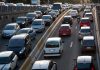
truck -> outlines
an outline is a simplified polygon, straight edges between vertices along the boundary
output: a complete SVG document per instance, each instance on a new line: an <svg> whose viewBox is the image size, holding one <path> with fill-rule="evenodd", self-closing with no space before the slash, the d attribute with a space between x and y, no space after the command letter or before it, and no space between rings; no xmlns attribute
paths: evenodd
<svg viewBox="0 0 100 70"><path fill-rule="evenodd" d="M40 5L40 0L31 0L31 4L36 5Z"/></svg>

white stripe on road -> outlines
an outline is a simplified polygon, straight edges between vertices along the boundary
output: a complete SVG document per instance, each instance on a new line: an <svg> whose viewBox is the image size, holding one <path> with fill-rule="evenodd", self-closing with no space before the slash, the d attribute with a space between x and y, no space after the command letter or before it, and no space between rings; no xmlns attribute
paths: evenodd
<svg viewBox="0 0 100 70"><path fill-rule="evenodd" d="M70 49L73 45L73 40L70 45Z"/></svg>

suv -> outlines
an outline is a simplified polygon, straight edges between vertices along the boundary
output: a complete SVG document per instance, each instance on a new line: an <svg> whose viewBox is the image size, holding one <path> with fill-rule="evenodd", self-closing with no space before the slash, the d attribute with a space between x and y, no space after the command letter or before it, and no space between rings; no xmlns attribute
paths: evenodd
<svg viewBox="0 0 100 70"><path fill-rule="evenodd" d="M12 51L2 51L4 52L0 52L0 70L14 70L17 65L18 58L16 54Z"/></svg>
<svg viewBox="0 0 100 70"><path fill-rule="evenodd" d="M15 35L12 37L11 38L9 41L8 48L6 48L10 51L14 51L19 57L26 57L27 55L30 51L32 47L31 43L31 39L29 35L30 34L18 34L20 35Z"/></svg>
<svg viewBox="0 0 100 70"><path fill-rule="evenodd" d="M48 38L45 44L44 53L44 57L51 56L61 56L61 55L63 51L63 42L61 38L59 37L50 37L52 38Z"/></svg>
<svg viewBox="0 0 100 70"><path fill-rule="evenodd" d="M72 19L73 18L69 15L70 16L64 16L64 18L62 24L68 24L72 25L73 24Z"/></svg>
<svg viewBox="0 0 100 70"><path fill-rule="evenodd" d="M35 62L32 67L32 70L57 70L57 63L51 60L39 60L35 61Z"/></svg>
<svg viewBox="0 0 100 70"><path fill-rule="evenodd" d="M92 35L92 32L89 26L83 26L85 27L81 27L81 29L79 31L79 40L80 40L85 36Z"/></svg>
<svg viewBox="0 0 100 70"><path fill-rule="evenodd" d="M81 40L82 52L95 52L96 48L96 46L94 36L84 36L82 42Z"/></svg>
<svg viewBox="0 0 100 70"><path fill-rule="evenodd" d="M92 12L88 12L90 13L86 13L85 12L84 17L89 17L90 21L93 22L93 17Z"/></svg>

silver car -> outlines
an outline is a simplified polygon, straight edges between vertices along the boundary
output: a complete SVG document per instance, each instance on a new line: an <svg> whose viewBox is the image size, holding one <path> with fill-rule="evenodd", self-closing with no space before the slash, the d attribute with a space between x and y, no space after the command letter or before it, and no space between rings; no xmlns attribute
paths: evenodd
<svg viewBox="0 0 100 70"><path fill-rule="evenodd" d="M7 24L4 28L2 32L2 37L5 38L9 38L16 34L17 32L20 28L20 26L16 23L9 23L11 24Z"/></svg>

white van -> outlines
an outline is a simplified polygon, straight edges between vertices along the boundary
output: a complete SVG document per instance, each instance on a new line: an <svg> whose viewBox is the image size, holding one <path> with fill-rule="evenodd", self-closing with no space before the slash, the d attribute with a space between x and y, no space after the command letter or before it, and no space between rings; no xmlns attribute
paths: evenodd
<svg viewBox="0 0 100 70"><path fill-rule="evenodd" d="M59 37L50 37L52 38L48 38L45 44L44 51L44 57L51 56L61 56L61 55L63 51L63 42L61 38Z"/></svg>

